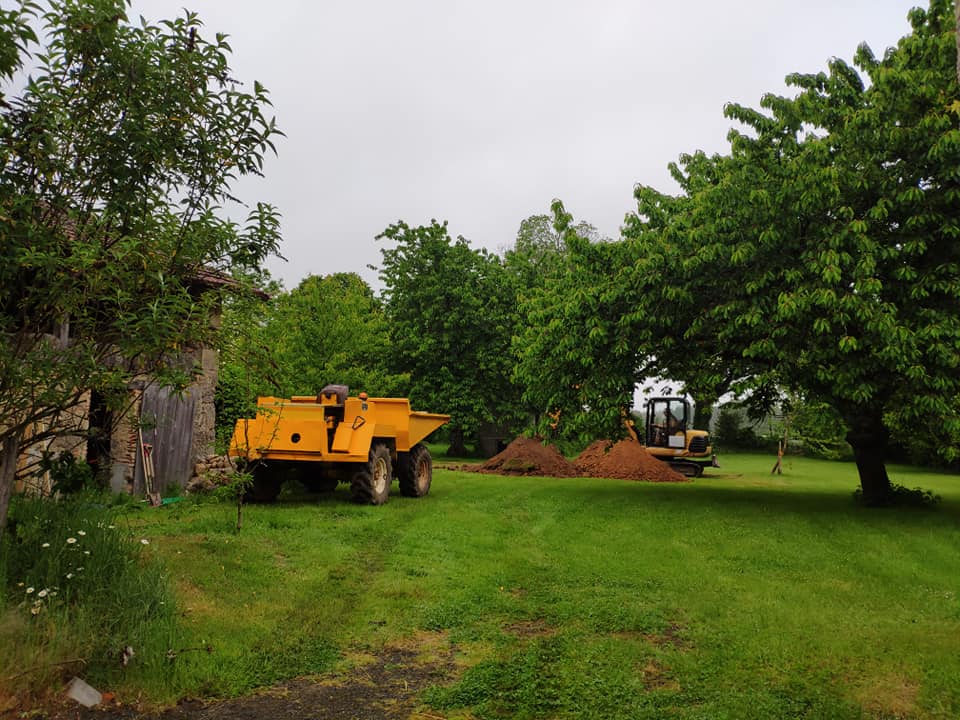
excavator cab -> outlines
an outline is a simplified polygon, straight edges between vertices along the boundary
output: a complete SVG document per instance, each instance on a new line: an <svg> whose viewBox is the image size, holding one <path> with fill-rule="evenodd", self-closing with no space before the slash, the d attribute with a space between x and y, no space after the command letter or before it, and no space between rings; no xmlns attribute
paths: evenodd
<svg viewBox="0 0 960 720"><path fill-rule="evenodd" d="M656 447L667 448L681 448L686 447L686 431L692 423L689 410L689 404L683 398L655 398L648 402L647 407L646 434L646 444L648 448Z"/></svg>
<svg viewBox="0 0 960 720"><path fill-rule="evenodd" d="M688 476L699 477L706 466L716 466L716 459L712 452L709 436L706 431L693 429L694 417L690 403L683 397L657 397L649 400L646 405L645 444L649 452L655 457L670 464L676 470Z"/></svg>

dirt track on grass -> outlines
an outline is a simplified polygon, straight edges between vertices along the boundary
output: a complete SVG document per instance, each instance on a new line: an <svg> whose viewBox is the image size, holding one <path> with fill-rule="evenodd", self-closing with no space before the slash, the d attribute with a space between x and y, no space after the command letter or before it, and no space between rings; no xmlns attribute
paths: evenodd
<svg viewBox="0 0 960 720"><path fill-rule="evenodd" d="M52 708L22 716L42 720L366 720L433 720L439 716L420 709L419 694L430 685L451 683L458 673L454 658L455 649L430 638L419 637L402 646L387 647L377 655L360 654L354 658L354 669L314 678L304 678L287 681L249 696L216 702L184 701L174 707L158 711L147 711L115 700L88 710L70 700L59 700ZM18 712L9 718L21 717ZM424 655L424 645L429 651Z"/></svg>

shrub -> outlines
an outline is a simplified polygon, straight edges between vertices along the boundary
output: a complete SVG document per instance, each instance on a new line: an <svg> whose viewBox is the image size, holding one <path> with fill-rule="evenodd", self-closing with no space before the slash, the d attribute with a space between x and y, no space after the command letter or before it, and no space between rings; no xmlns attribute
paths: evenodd
<svg viewBox="0 0 960 720"><path fill-rule="evenodd" d="M39 464L39 473L49 473L52 481L52 491L64 494L74 494L86 490L92 490L97 488L97 481L92 468L87 462L81 461L68 450L57 454L47 452L43 454Z"/></svg>
<svg viewBox="0 0 960 720"><path fill-rule="evenodd" d="M762 441L751 424L747 422L743 411L738 408L726 406L719 409L716 425L712 434L717 447L721 449L756 449L761 446Z"/></svg>

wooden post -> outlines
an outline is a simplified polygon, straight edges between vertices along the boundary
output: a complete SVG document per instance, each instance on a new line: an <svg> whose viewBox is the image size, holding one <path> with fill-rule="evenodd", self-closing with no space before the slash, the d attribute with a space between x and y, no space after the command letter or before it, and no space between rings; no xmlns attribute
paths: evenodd
<svg viewBox="0 0 960 720"><path fill-rule="evenodd" d="M771 474L782 474L782 459L784 452L784 440L779 440L778 445L777 460L771 471Z"/></svg>

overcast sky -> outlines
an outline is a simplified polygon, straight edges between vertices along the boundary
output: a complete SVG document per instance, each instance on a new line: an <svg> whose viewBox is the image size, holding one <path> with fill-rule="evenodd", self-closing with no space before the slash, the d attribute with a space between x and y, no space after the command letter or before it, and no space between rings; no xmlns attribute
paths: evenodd
<svg viewBox="0 0 960 720"><path fill-rule="evenodd" d="M673 0L472 0L355 0L348 2L297 0L133 0L131 19L140 14L152 21L181 14L184 7L199 14L209 33L225 32L231 35L233 76L250 86L257 79L270 90L279 127L287 134L265 166L266 177L237 187L243 200L273 202L283 215L283 253L289 262L271 262L270 269L291 289L306 275L353 271L378 288L377 274L366 266L379 264L381 243L373 238L392 222L425 223L432 218L449 221L451 234L496 251L511 245L522 219L548 211L552 198L560 198L577 219L593 223L604 236L617 237L625 214L633 210L632 191L637 182L675 193L666 165L686 151L724 152L730 123L722 115L723 104L732 101L757 107L764 92L787 93L783 79L789 72L820 72L833 55L850 60L858 44L866 41L878 56L908 31L907 10L921 3L909 0Z"/></svg>

